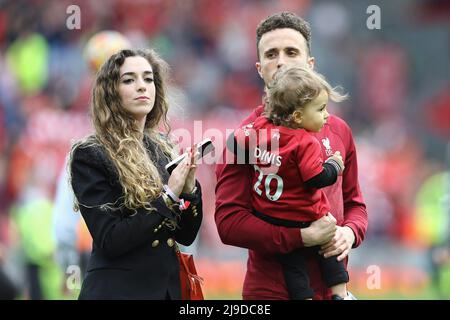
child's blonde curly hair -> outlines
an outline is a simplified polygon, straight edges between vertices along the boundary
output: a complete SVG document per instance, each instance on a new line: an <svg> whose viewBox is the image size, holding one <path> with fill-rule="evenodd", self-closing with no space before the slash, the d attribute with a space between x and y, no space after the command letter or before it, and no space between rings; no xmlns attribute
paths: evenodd
<svg viewBox="0 0 450 320"><path fill-rule="evenodd" d="M268 86L266 91L267 95L264 115L276 125L291 127L292 121L292 115L298 108L302 108L308 103L313 100L324 90L327 92L328 96L332 101L339 102L347 98L348 94L341 94L327 82L324 76L307 67L294 67L290 68L281 68L275 75L273 80Z"/></svg>

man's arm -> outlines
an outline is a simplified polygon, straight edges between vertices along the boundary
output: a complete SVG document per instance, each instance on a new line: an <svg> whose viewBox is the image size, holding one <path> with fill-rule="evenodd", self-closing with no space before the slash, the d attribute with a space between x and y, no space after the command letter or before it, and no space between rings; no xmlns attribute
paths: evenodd
<svg viewBox="0 0 450 320"><path fill-rule="evenodd" d="M344 206L344 221L343 225L351 228L355 236L355 240L353 244L353 248L358 247L364 239L367 228L368 220L366 208L360 188L358 180L358 169L356 149L350 128L349 127L348 146L346 153L345 168L343 175L343 182L342 186Z"/></svg>
<svg viewBox="0 0 450 320"><path fill-rule="evenodd" d="M272 254L282 253L286 253L302 246L302 239L298 228L285 228L272 225L254 216L251 211L250 196L251 192L251 173L252 167L248 165L228 164L217 164L216 169L217 182L216 189L216 201L215 220L219 235L223 243L235 246Z"/></svg>
<svg viewBox="0 0 450 320"><path fill-rule="evenodd" d="M344 219L343 226L339 227L334 238L329 242L322 246L321 254L323 252L325 257L336 256L339 261L346 258L351 248L355 248L360 245L364 238L368 223L366 207L362 196L358 181L358 169L356 151L351 129L344 123L347 134L344 140L346 150L345 171L344 169L342 187L344 207Z"/></svg>

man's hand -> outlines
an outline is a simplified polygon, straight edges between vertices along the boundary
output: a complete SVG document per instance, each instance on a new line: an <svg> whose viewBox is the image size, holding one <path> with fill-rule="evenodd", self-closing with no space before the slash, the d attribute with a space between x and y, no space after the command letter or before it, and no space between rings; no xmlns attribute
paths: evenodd
<svg viewBox="0 0 450 320"><path fill-rule="evenodd" d="M342 227L338 226L334 237L327 243L322 246L318 254L323 254L325 258L333 256L338 256L337 259L339 261L343 260L348 254L353 245L355 240L355 236L351 228L346 226Z"/></svg>
<svg viewBox="0 0 450 320"><path fill-rule="evenodd" d="M302 239L305 247L309 247L317 245L322 245L328 243L335 237L336 229L336 219L329 213L318 220L312 222L310 226L306 228L300 229Z"/></svg>

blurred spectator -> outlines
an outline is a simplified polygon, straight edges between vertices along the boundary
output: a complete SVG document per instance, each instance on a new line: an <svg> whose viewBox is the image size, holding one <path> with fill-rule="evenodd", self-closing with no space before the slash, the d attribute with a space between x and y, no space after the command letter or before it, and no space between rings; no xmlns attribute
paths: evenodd
<svg viewBox="0 0 450 320"><path fill-rule="evenodd" d="M450 278L450 198L450 171L442 171L436 173L425 180L418 190L416 202L416 217L415 221L419 240L429 248L429 260L431 267L432 282L440 298L446 299L450 298L450 287L448 286Z"/></svg>
<svg viewBox="0 0 450 320"><path fill-rule="evenodd" d="M2 244L0 241L0 300L11 300L15 298L17 294L17 290L16 290L15 286L3 269L3 265L6 258L6 249Z"/></svg>
<svg viewBox="0 0 450 320"><path fill-rule="evenodd" d="M46 188L41 186L35 171L30 177L27 183L26 187L20 195L19 202L12 208L14 222L17 226L23 251L27 280L26 285L25 297L35 300L48 299L61 299L60 291L62 278L61 273L54 260L54 253L55 245L51 230L52 210L52 203L48 194L45 193Z"/></svg>

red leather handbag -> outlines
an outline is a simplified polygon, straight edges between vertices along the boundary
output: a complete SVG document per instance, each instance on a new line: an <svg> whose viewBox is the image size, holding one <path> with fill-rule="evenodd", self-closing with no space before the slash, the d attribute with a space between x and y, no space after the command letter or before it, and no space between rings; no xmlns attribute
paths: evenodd
<svg viewBox="0 0 450 320"><path fill-rule="evenodd" d="M203 283L203 279L197 273L192 255L181 252L178 248L176 250L180 265L180 272L181 294L181 300L204 300L201 286Z"/></svg>

